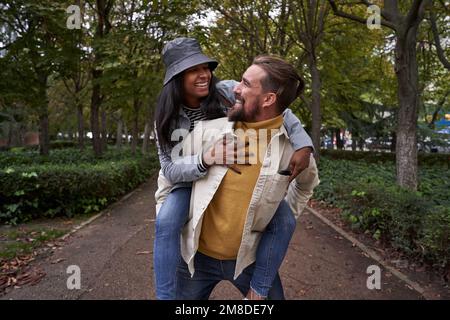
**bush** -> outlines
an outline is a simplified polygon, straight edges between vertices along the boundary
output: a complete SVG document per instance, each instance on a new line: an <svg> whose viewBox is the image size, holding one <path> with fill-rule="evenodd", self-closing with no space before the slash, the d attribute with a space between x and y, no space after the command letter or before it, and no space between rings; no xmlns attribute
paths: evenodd
<svg viewBox="0 0 450 320"><path fill-rule="evenodd" d="M427 218L424 222L423 231L424 236L418 241L418 245L423 249L423 253L425 260L439 267L444 268L450 264L450 207L437 206L428 214Z"/></svg>
<svg viewBox="0 0 450 320"><path fill-rule="evenodd" d="M76 148L78 144L78 142L77 141L67 140L69 141L61 140L55 140L50 142L50 149L57 149L72 148Z"/></svg>
<svg viewBox="0 0 450 320"><path fill-rule="evenodd" d="M359 161L337 160L331 160L326 157L322 157L319 164L319 172L321 183L315 190L315 197L339 207L343 209L343 216L354 228L370 234L375 238L398 249L413 258L417 258L444 267L450 263L450 172L439 167L434 168L430 167L421 168L419 173L420 181L418 192L414 192L398 187L395 183L395 168L393 163L380 163L372 164Z"/></svg>
<svg viewBox="0 0 450 320"><path fill-rule="evenodd" d="M356 182L348 184L340 190L341 207L345 210L345 216L355 227L371 233L374 237L390 243L393 247L398 248L409 254L414 254L416 247L415 241L422 235L422 222L427 212L430 208L429 203L417 193L411 192L396 186L377 183L371 184Z"/></svg>
<svg viewBox="0 0 450 320"><path fill-rule="evenodd" d="M121 195L132 189L149 177L159 164L156 155L154 153L149 157L126 158L123 154L124 159L117 160L99 160L93 164L74 161L68 164L49 163L30 165L13 166L0 170L0 221L14 224L20 222L27 221L39 217L53 217L57 215L73 216L75 214L98 211ZM122 157L116 154L117 158Z"/></svg>
<svg viewBox="0 0 450 320"><path fill-rule="evenodd" d="M76 164L89 163L94 164L106 160L122 160L134 157L131 153L130 149L118 149L111 147L104 153L103 157L97 158L91 149L82 151L77 148L69 148L53 150L50 150L49 156L41 156L38 151L30 151L12 152L12 151L0 153L0 168L3 168L11 166L34 165L39 164Z"/></svg>
<svg viewBox="0 0 450 320"><path fill-rule="evenodd" d="M373 163L395 162L395 153L386 152L366 151L355 151L339 150L321 149L320 151L321 155L331 159L349 160L356 161L361 161ZM430 166L443 165L448 167L446 168L450 168L450 154L441 154L435 153L431 154L425 153L419 153L418 158L419 165L426 166Z"/></svg>

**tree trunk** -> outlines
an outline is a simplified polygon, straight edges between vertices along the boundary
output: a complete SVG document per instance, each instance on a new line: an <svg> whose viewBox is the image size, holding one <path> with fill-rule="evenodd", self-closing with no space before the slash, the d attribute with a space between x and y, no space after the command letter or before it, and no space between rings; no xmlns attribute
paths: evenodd
<svg viewBox="0 0 450 320"><path fill-rule="evenodd" d="M99 129L99 110L101 102L100 91L100 85L98 84L94 84L93 87L91 99L91 125L92 139L94 154L98 157L102 155L101 149ZM93 78L94 83L95 83L95 79L99 79L100 75L98 70L92 70Z"/></svg>
<svg viewBox="0 0 450 320"><path fill-rule="evenodd" d="M147 114L147 120L145 126L143 143L142 148L142 153L144 154L148 153L149 149L149 141L153 126L153 119L154 111L153 113L154 108L152 103L148 103Z"/></svg>
<svg viewBox="0 0 450 320"><path fill-rule="evenodd" d="M317 67L316 57L313 52L308 55L309 59L309 68L311 75L312 82L311 86L312 92L311 106L312 116L312 125L311 136L312 140L315 150L315 156L317 160L319 158L320 146L321 115L321 98L320 93L321 87L321 83L319 71Z"/></svg>
<svg viewBox="0 0 450 320"><path fill-rule="evenodd" d="M131 148L132 154L135 154L138 143L138 142L139 136L138 138L139 130L138 124L139 118L139 111L141 106L141 102L138 98L134 98L133 108L134 110L133 126L132 131L132 143Z"/></svg>
<svg viewBox="0 0 450 320"><path fill-rule="evenodd" d="M392 139L390 147L390 151L391 153L395 153L396 149L396 144L397 136L395 131L393 132L392 133L391 139Z"/></svg>
<svg viewBox="0 0 450 320"><path fill-rule="evenodd" d="M101 142L102 152L105 152L107 149L107 138L108 140L107 133L107 120L105 108L103 106L101 113Z"/></svg>
<svg viewBox="0 0 450 320"><path fill-rule="evenodd" d="M23 146L23 140L21 137L20 128L19 123L15 122L9 122L8 125L8 139L7 146L10 147L16 147Z"/></svg>
<svg viewBox="0 0 450 320"><path fill-rule="evenodd" d="M418 107L419 100L418 93L418 71L416 55L416 40L417 26L413 26L404 37L398 37L395 50L396 60L395 66L397 75L398 89L398 99L399 103L398 120L396 146L396 161L397 183L401 186L413 190L417 190L418 180L417 141L417 129Z"/></svg>
<svg viewBox="0 0 450 320"><path fill-rule="evenodd" d="M84 150L84 125L83 110L83 106L79 101L77 104L77 113L78 133L78 145L80 150Z"/></svg>
<svg viewBox="0 0 450 320"><path fill-rule="evenodd" d="M47 87L47 75L43 74L39 74L39 79L40 84L39 91L39 148L40 154L47 156L49 155L49 127L48 110Z"/></svg>
<svg viewBox="0 0 450 320"><path fill-rule="evenodd" d="M364 151L364 143L365 143L364 139L360 138L359 138L358 142L358 146L360 150L360 151Z"/></svg>
<svg viewBox="0 0 450 320"><path fill-rule="evenodd" d="M93 139L93 146L94 152L97 157L101 156L102 152L102 143L100 139L99 124L99 110L101 106L103 98L101 91L101 87L98 81L102 76L103 74L102 70L97 69L102 59L101 55L98 49L94 49L94 59L91 70L92 74L92 84L93 82L91 101L91 128ZM94 41L99 42L108 34L111 28L111 25L108 19L113 3L112 1L102 0L97 0L96 3L97 22L96 31L94 37Z"/></svg>
<svg viewBox="0 0 450 320"><path fill-rule="evenodd" d="M286 27L290 16L287 11L287 5L286 0L282 0L281 2L279 20L279 27L277 30L277 38L275 39L277 42L277 47L275 48L278 52L277 53L281 56L286 56L287 52L289 48L285 45L286 41Z"/></svg>
<svg viewBox="0 0 450 320"><path fill-rule="evenodd" d="M352 151L356 151L357 146L356 135L355 137L352 133L352 143L351 147Z"/></svg>
<svg viewBox="0 0 450 320"><path fill-rule="evenodd" d="M8 127L8 135L7 146L9 149L12 145L13 135L13 131L12 124L10 121L7 125Z"/></svg>
<svg viewBox="0 0 450 320"><path fill-rule="evenodd" d="M116 147L120 149L122 145L122 140L123 124L123 120L121 119L120 118L117 122L116 142Z"/></svg>
<svg viewBox="0 0 450 320"><path fill-rule="evenodd" d="M148 151L148 142L150 134L150 129L151 127L148 122L145 125L144 131L144 135L142 147L142 154L146 154Z"/></svg>
<svg viewBox="0 0 450 320"><path fill-rule="evenodd" d="M48 129L49 125L48 116L48 110L45 110L47 109L43 107L40 111L39 118L39 146L40 144L39 150L41 155L49 156L49 136Z"/></svg>
<svg viewBox="0 0 450 320"><path fill-rule="evenodd" d="M128 128L125 122L123 124L124 129L125 141L125 145L127 145L128 147L129 143L129 139Z"/></svg>
<svg viewBox="0 0 450 320"><path fill-rule="evenodd" d="M338 128L335 130L336 138L336 142L337 148L338 150L342 150L344 146L343 140L341 138L341 132L340 128Z"/></svg>

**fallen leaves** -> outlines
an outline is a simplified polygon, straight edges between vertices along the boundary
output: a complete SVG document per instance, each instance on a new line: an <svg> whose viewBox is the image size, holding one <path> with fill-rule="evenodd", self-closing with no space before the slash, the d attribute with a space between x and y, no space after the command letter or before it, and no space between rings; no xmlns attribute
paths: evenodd
<svg viewBox="0 0 450 320"><path fill-rule="evenodd" d="M51 264L56 264L66 260L65 258L59 258L51 262Z"/></svg>
<svg viewBox="0 0 450 320"><path fill-rule="evenodd" d="M27 264L35 259L35 253L27 255L26 255L14 258L8 261L3 259L0 263L1 263L0 271L2 275L5 274L9 274L18 272L21 268L27 265Z"/></svg>
<svg viewBox="0 0 450 320"><path fill-rule="evenodd" d="M22 273L15 278L15 284L23 285L27 285L27 284L31 285L35 285L36 284L45 276L45 272L40 269L34 269L30 271Z"/></svg>
<svg viewBox="0 0 450 320"><path fill-rule="evenodd" d="M8 261L6 260L0 260L0 294L4 293L8 287L12 287L19 288L24 285L35 285L45 276L45 272L38 268L25 268L29 263L35 259L35 253L23 256L17 257Z"/></svg>
<svg viewBox="0 0 450 320"><path fill-rule="evenodd" d="M7 288L20 288L25 285L34 285L40 281L45 276L45 272L38 268L34 267L33 268L29 267L30 263L35 260L38 255L48 251L53 251L63 246L64 241L55 239L55 241L45 243L41 246L37 248L34 248L33 252L29 254L21 255L11 259L0 259L0 295L4 294ZM24 242L33 242L37 236L42 235L42 232L32 231L28 237L23 237L20 239ZM57 259L51 263L58 263L66 259Z"/></svg>

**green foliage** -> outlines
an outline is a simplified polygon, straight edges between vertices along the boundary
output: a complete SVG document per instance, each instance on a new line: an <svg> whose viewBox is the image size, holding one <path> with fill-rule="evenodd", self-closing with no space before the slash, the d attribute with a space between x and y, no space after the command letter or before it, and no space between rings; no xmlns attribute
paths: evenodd
<svg viewBox="0 0 450 320"><path fill-rule="evenodd" d="M98 211L145 180L159 164L155 154L148 156L130 157L128 153L110 152L110 158L98 159L91 163L93 156L89 153L76 153L69 149L53 151L50 157L33 162L30 158L15 159L10 166L0 170L0 221L15 224L22 221L27 221L39 217L53 217L59 215L73 216L78 213L88 213Z"/></svg>
<svg viewBox="0 0 450 320"><path fill-rule="evenodd" d="M50 148L53 149L60 149L69 148L73 148L77 147L77 142L75 141L68 141L60 140L50 141Z"/></svg>
<svg viewBox="0 0 450 320"><path fill-rule="evenodd" d="M360 161L374 163L395 162L395 153L384 152L366 151L354 151L338 150L322 149L320 154L330 159ZM419 165L424 166L447 166L447 168L450 168L450 154L428 153L420 153L418 157Z"/></svg>
<svg viewBox="0 0 450 320"><path fill-rule="evenodd" d="M437 206L428 214L427 218L424 222L423 231L424 236L418 241L418 245L422 247L424 256L426 260L436 264L436 265L444 268L449 263L450 251L450 207L441 206Z"/></svg>
<svg viewBox="0 0 450 320"><path fill-rule="evenodd" d="M42 244L60 237L66 233L62 230L42 228L38 229L24 231L22 230L9 232L4 235L0 233L0 236L5 237L6 241L0 246L0 259L4 258L7 259L12 259L18 256L31 253L34 249L38 247Z"/></svg>
<svg viewBox="0 0 450 320"><path fill-rule="evenodd" d="M22 166L27 165L29 166L37 164L59 164L63 165L70 164L81 164L85 163L94 164L107 160L111 160L118 161L127 159L133 157L130 150L126 149L117 149L113 147L110 147L101 158L97 158L94 153L90 150L81 151L77 148L67 148L51 150L51 151L48 157L40 156L37 151L20 149L20 152L12 152L14 151L0 153L0 168L3 168L13 166Z"/></svg>
<svg viewBox="0 0 450 320"><path fill-rule="evenodd" d="M354 228L370 234L375 238L391 245L411 257L424 260L442 266L450 264L450 252L449 248L450 238L450 172L444 167L440 166L430 167L421 167L419 173L420 181L418 193L403 189L395 185L395 166L391 161L386 162L370 163L370 161L355 161L332 159L325 156L321 158L319 165L321 183L315 191L315 197L339 207L343 209L343 216Z"/></svg>
<svg viewBox="0 0 450 320"><path fill-rule="evenodd" d="M27 105L42 111L46 106L45 93L47 78L65 62L74 56L70 55L62 55L61 39L70 36L69 30L65 27L66 17L65 10L68 6L62 1L36 0L38 1L10 0L0 2L0 15L1 27L5 27L0 34L0 43L7 46L7 50L0 57L0 65L8 80L0 84L0 90L7 103L23 102Z"/></svg>

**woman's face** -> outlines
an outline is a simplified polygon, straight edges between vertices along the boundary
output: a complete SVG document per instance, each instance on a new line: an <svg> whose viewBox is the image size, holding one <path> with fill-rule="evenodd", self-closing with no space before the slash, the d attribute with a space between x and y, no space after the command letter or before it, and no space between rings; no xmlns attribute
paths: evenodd
<svg viewBox="0 0 450 320"><path fill-rule="evenodd" d="M209 87L212 75L207 63L203 64L197 65L186 70L183 74L183 83L184 95L185 103L192 107L199 106L202 98L206 97L209 93Z"/></svg>

